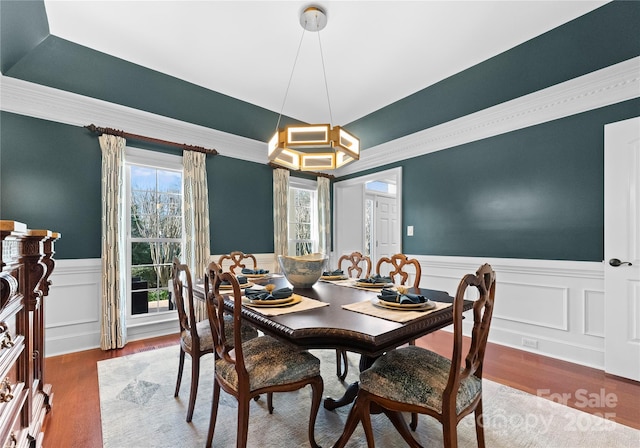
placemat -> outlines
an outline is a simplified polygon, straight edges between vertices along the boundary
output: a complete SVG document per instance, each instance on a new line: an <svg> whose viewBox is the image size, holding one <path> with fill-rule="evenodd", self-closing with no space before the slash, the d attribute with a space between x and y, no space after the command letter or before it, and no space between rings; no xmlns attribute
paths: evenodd
<svg viewBox="0 0 640 448"><path fill-rule="evenodd" d="M415 311L395 310L377 307L368 300L341 306L345 309L400 323L404 323L423 316L438 310L451 306L451 303L435 302L436 307L427 311Z"/></svg>
<svg viewBox="0 0 640 448"><path fill-rule="evenodd" d="M380 292L383 287L368 287L360 286L356 285L356 279L351 279L339 280L335 281L322 279L320 280L323 281L334 284L339 286L352 287L350 288L365 290L375 292ZM393 286L388 286L389 289Z"/></svg>
<svg viewBox="0 0 640 448"><path fill-rule="evenodd" d="M248 307L255 311L267 316L275 316L309 310L329 305L329 303L307 298L303 296L300 296L301 302L291 306L285 307L279 307L269 308L253 306L247 303L243 303L243 305Z"/></svg>

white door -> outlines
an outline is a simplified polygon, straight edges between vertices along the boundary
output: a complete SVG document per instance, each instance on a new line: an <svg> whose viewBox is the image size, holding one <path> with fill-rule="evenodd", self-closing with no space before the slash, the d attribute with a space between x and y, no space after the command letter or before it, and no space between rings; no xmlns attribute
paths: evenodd
<svg viewBox="0 0 640 448"><path fill-rule="evenodd" d="M397 207L397 198L394 197L376 196L375 221L375 239L376 243L372 260L375 270L375 264L381 257L389 257L394 254L400 252L399 232L398 227L399 217Z"/></svg>
<svg viewBox="0 0 640 448"><path fill-rule="evenodd" d="M640 381L640 117L605 125L605 260L604 264L605 292L605 371L611 374Z"/></svg>

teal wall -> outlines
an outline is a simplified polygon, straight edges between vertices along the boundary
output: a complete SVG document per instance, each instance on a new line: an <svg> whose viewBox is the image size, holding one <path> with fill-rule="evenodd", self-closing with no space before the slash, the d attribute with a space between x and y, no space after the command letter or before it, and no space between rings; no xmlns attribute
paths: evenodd
<svg viewBox="0 0 640 448"><path fill-rule="evenodd" d="M24 222L31 228L45 228L59 232L64 236L56 245L56 259L101 258L101 153L96 135L82 128L0 111L0 218ZM207 156L207 165L210 202L211 252L221 253L237 250L258 253L272 253L273 248L272 169L268 166L220 156ZM131 141L132 146L168 152L176 152Z"/></svg>
<svg viewBox="0 0 640 448"><path fill-rule="evenodd" d="M602 261L604 256L604 124L640 115L640 100L636 99L608 107L576 115L415 158L403 162L403 225L414 225L414 237L408 237L403 231L403 251L413 254L595 261Z"/></svg>
<svg viewBox="0 0 640 448"><path fill-rule="evenodd" d="M637 99L378 168L403 166L403 225L414 225L415 237L403 237L403 251L414 254L532 258L601 261L603 257L603 125L640 115L640 103ZM637 30L640 19L640 1L615 1L346 126L362 139L364 147L376 145L640 55L640 41ZM273 128L277 114L49 35L43 1L0 1L0 68L4 75L39 83L266 142ZM0 218L26 222L30 227L51 228L64 234L56 248L58 258L100 258L100 152L96 137L82 128L1 112L0 117ZM258 253L273 252L272 183L271 169L263 165L218 156L208 158L212 253L238 250Z"/></svg>
<svg viewBox="0 0 640 448"><path fill-rule="evenodd" d="M208 158L207 162L210 211L211 250L213 254L228 253L234 250L240 250L246 253L270 253L274 252L273 237L274 228L273 219L273 169L267 165L259 164L226 157L217 156Z"/></svg>
<svg viewBox="0 0 640 448"><path fill-rule="evenodd" d="M101 258L101 154L97 138L83 128L8 113L0 111L0 218L23 222L33 229L50 229L61 233L63 238L56 244L56 258Z"/></svg>

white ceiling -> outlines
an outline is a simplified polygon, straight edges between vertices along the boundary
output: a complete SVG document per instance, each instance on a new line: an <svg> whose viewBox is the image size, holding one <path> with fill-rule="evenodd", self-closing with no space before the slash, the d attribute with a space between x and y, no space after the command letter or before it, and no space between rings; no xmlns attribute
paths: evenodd
<svg viewBox="0 0 640 448"><path fill-rule="evenodd" d="M320 33L332 114L332 124L344 125L599 7L608 1L241 1L162 1L156 0L122 1L79 1L45 0L51 34L280 113L303 29L298 22L301 11L311 4L322 7L328 15L328 25ZM330 122L317 33L306 32L282 114L308 122Z"/></svg>

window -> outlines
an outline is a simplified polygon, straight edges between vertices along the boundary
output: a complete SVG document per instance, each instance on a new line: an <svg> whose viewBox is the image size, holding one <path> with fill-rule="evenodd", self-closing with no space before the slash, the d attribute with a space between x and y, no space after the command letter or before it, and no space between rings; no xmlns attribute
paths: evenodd
<svg viewBox="0 0 640 448"><path fill-rule="evenodd" d="M289 186L288 215L289 249L289 255L302 255L318 251L317 205L316 181L298 178L290 178Z"/></svg>
<svg viewBox="0 0 640 448"><path fill-rule="evenodd" d="M128 290L128 317L151 320L165 312L172 312L173 306L170 287L171 265L174 256L180 257L183 251L182 165L181 157L154 152L127 148L126 157L126 182L128 222L127 256Z"/></svg>

